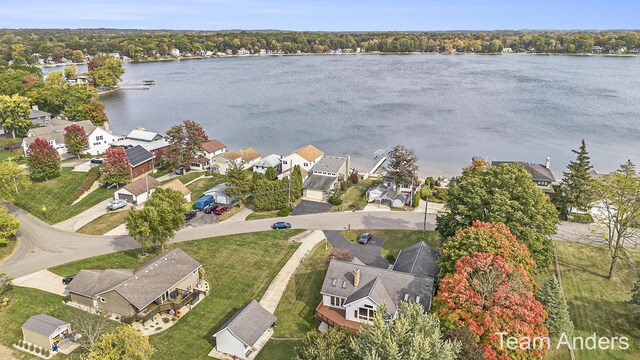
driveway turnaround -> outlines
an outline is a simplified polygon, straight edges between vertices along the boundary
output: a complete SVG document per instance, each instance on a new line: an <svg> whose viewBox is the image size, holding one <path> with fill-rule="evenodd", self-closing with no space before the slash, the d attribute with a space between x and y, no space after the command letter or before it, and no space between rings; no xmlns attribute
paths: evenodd
<svg viewBox="0 0 640 360"><path fill-rule="evenodd" d="M332 205L328 203L305 200L301 200L295 208L291 213L291 215L304 215L313 214L326 213L330 211L332 207Z"/></svg>
<svg viewBox="0 0 640 360"><path fill-rule="evenodd" d="M352 256L357 258L364 263L368 265L384 268L387 268L391 265L382 257L381 252L385 239L383 236L373 236L371 240L366 244L353 243L347 240L341 235L339 231L333 230L325 230L324 233L327 239L334 248L341 248L349 250Z"/></svg>
<svg viewBox="0 0 640 360"><path fill-rule="evenodd" d="M17 286L33 288L59 295L64 296L66 286L62 284L62 277L55 274L47 270L42 270L37 272L20 277L13 280L12 283Z"/></svg>

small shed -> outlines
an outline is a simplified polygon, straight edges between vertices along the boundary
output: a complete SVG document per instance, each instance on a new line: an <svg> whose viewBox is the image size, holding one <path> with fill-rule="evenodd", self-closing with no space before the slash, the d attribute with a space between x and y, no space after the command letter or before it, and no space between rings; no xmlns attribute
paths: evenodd
<svg viewBox="0 0 640 360"><path fill-rule="evenodd" d="M57 344L67 338L71 336L71 331L69 323L50 316L45 314L39 314L31 317L22 325L22 329L24 341L28 342L46 349L53 351L57 348Z"/></svg>
<svg viewBox="0 0 640 360"><path fill-rule="evenodd" d="M124 200L130 203L141 204L145 202L153 193L156 187L160 186L161 184L155 177L145 176L125 186L114 193L114 198Z"/></svg>
<svg viewBox="0 0 640 360"><path fill-rule="evenodd" d="M213 336L216 340L216 350L222 353L228 354L242 359L247 357L253 352L257 350L256 347L265 336L266 332L276 323L276 317L264 308L255 300L254 300L234 314Z"/></svg>
<svg viewBox="0 0 640 360"><path fill-rule="evenodd" d="M217 185L210 189L204 192L205 195L209 195L213 196L215 203L229 205L233 203L237 199L231 196L226 193L226 183L221 184Z"/></svg>
<svg viewBox="0 0 640 360"><path fill-rule="evenodd" d="M191 202L191 192L179 179L175 179L173 180L160 186L162 188L175 190L181 192L187 202Z"/></svg>

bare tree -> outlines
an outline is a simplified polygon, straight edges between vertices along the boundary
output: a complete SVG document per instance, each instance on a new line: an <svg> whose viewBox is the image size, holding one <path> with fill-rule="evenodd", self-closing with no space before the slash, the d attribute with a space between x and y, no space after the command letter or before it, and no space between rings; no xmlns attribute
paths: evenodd
<svg viewBox="0 0 640 360"><path fill-rule="evenodd" d="M116 327L114 322L103 316L92 314L83 310L77 309L72 320L72 324L74 331L83 335L79 340L80 346L89 351L93 345L98 341L101 335L112 332Z"/></svg>
<svg viewBox="0 0 640 360"><path fill-rule="evenodd" d="M418 181L417 173L418 167L417 162L417 158L414 151L401 145L396 145L389 153L389 163L387 167L388 175L399 185L410 185L412 184L417 185Z"/></svg>

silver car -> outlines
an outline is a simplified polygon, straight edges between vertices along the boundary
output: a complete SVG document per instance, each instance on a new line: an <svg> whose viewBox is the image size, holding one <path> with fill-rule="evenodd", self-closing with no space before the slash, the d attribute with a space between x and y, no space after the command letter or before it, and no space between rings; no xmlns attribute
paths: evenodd
<svg viewBox="0 0 640 360"><path fill-rule="evenodd" d="M123 208L127 205L127 202L124 200L118 199L117 199L110 201L107 205L107 210L110 211L111 211Z"/></svg>

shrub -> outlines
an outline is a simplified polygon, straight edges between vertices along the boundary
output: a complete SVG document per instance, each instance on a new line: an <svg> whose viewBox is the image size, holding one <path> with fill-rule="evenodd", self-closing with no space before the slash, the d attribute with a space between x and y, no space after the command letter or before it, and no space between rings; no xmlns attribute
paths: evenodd
<svg viewBox="0 0 640 360"><path fill-rule="evenodd" d="M359 180L359 176L357 170L355 170L350 174L349 178L350 182L355 185L356 184L357 184Z"/></svg>
<svg viewBox="0 0 640 360"><path fill-rule="evenodd" d="M34 351L34 344L30 344L29 346L29 350L32 351Z"/></svg>
<svg viewBox="0 0 640 360"><path fill-rule="evenodd" d="M328 264L332 259L347 261L349 261L352 259L352 255L350 251L350 250L343 248L334 248L331 252L327 257L326 263Z"/></svg>
<svg viewBox="0 0 640 360"><path fill-rule="evenodd" d="M292 208L288 207L281 209L277 212L277 216L282 217L288 216L292 210Z"/></svg>
<svg viewBox="0 0 640 360"><path fill-rule="evenodd" d="M346 192L348 185L347 187L347 182L343 181L341 181L340 184L340 190L344 192L345 190Z"/></svg>
<svg viewBox="0 0 640 360"><path fill-rule="evenodd" d="M48 357L50 356L50 351L51 350L47 349L45 351L45 356Z"/></svg>
<svg viewBox="0 0 640 360"><path fill-rule="evenodd" d="M432 192L429 186L423 186L420 191L420 195L421 199L426 200L428 196L429 197L430 197Z"/></svg>
<svg viewBox="0 0 640 360"><path fill-rule="evenodd" d="M569 216L569 221L584 224L589 224L594 222L593 217L589 214L573 214Z"/></svg>
<svg viewBox="0 0 640 360"><path fill-rule="evenodd" d="M37 354L40 354L42 349L40 346L36 346L35 351Z"/></svg>
<svg viewBox="0 0 640 360"><path fill-rule="evenodd" d="M338 206L342 204L343 202L341 198L337 197L334 196L334 197L329 198L328 201L331 205Z"/></svg>
<svg viewBox="0 0 640 360"><path fill-rule="evenodd" d="M390 264L394 264L396 260L396 257L393 255L392 254L388 254L385 258Z"/></svg>
<svg viewBox="0 0 640 360"><path fill-rule="evenodd" d="M415 192L413 196L413 200L412 203L413 207L417 207L419 205L420 199L420 195L422 195L418 192Z"/></svg>
<svg viewBox="0 0 640 360"><path fill-rule="evenodd" d="M165 322L165 324L170 322L171 320L167 317L163 317L162 320L164 324Z"/></svg>
<svg viewBox="0 0 640 360"><path fill-rule="evenodd" d="M21 339L19 339L17 343L18 346L21 347L23 346L23 340Z"/></svg>

